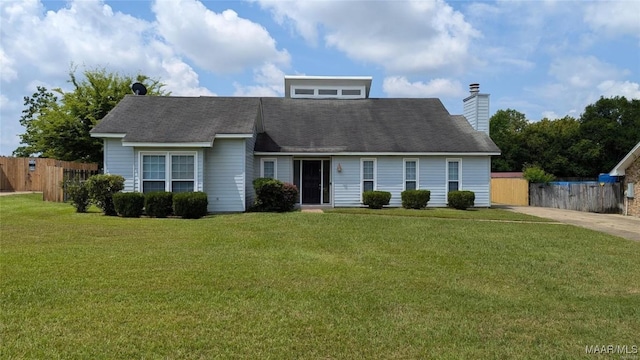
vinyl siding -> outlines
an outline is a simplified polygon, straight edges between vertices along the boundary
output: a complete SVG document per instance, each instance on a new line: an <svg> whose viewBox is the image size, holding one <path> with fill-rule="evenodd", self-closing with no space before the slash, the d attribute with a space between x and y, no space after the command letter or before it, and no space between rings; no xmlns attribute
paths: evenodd
<svg viewBox="0 0 640 360"><path fill-rule="evenodd" d="M401 196L404 180L403 167L405 158L418 158L419 180L418 189L431 190L431 198L428 204L429 207L443 207L447 205L447 188L446 169L447 157L443 156L431 157L381 156L368 158L377 158L376 189L391 192L392 196L389 206L396 207L401 206ZM361 156L346 157L335 156L332 160L332 175L335 207L347 207L362 206L360 199L361 186L360 181L360 162ZM461 189L474 191L476 195L475 206L481 207L490 206L490 159L487 155L477 157L458 157L462 162ZM338 173L335 169L339 162L343 172Z"/></svg>
<svg viewBox="0 0 640 360"><path fill-rule="evenodd" d="M491 205L490 198L490 157L467 157L462 159L462 180L461 189L475 192L475 201L474 206L479 207L488 207Z"/></svg>
<svg viewBox="0 0 640 360"><path fill-rule="evenodd" d="M204 190L208 196L209 205L208 210L211 212L236 212L245 211L245 164L247 160L245 154L247 146L246 139L216 139L212 148L206 149L205 153L204 176Z"/></svg>
<svg viewBox="0 0 640 360"><path fill-rule="evenodd" d="M246 173L245 182L245 209L247 209L254 204L255 194L253 187L252 180L254 179L255 169L254 165L255 161L254 152L255 143L257 134L254 128L254 133L252 138L246 139L245 154L245 169Z"/></svg>
<svg viewBox="0 0 640 360"><path fill-rule="evenodd" d="M134 149L130 147L126 147L122 146L121 139L105 138L104 141L104 171L106 174L119 175L123 176L125 180L124 192L132 192L135 188L135 162Z"/></svg>
<svg viewBox="0 0 640 360"><path fill-rule="evenodd" d="M253 178L257 178L261 176L261 159L276 159L276 178L283 182L293 183L293 156L256 156L254 162L254 169L253 167L254 174Z"/></svg>
<svg viewBox="0 0 640 360"><path fill-rule="evenodd" d="M489 106L489 94L478 94L465 100L463 108L463 114L472 126L475 129L489 134L489 115L490 111Z"/></svg>

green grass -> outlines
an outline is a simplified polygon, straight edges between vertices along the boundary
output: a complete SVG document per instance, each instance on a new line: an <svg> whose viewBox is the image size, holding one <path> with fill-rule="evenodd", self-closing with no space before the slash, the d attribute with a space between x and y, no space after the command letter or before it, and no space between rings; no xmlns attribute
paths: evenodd
<svg viewBox="0 0 640 360"><path fill-rule="evenodd" d="M333 208L325 211L330 213L376 215L414 217L437 218L460 219L490 220L505 221L553 222L551 220L525 214L507 211L495 208L474 208L466 210L459 210L448 208L427 208L419 210L412 209L396 208L373 209L365 208Z"/></svg>
<svg viewBox="0 0 640 360"><path fill-rule="evenodd" d="M522 222L502 222L399 216L371 216L337 213L238 214L213 216L197 220L104 217L100 213L76 214L69 204L43 203L38 195L0 197L1 250L0 257L0 358L128 359L137 358L403 358L547 358L569 359L586 357L585 346L609 344L640 345L640 243L566 225Z"/></svg>

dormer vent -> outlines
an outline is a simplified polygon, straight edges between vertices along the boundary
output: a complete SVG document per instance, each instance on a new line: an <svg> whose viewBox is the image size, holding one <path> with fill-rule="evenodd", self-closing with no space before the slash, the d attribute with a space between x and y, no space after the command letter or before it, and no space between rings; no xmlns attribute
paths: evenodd
<svg viewBox="0 0 640 360"><path fill-rule="evenodd" d="M364 99L368 98L372 79L371 77L343 76L291 76L287 75L285 78L285 97L292 98L321 99Z"/></svg>

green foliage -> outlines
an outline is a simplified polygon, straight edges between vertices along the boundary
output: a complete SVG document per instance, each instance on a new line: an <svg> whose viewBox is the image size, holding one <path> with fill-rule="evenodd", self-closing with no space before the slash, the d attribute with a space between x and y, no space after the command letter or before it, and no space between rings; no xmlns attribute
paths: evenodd
<svg viewBox="0 0 640 360"><path fill-rule="evenodd" d="M466 209L474 206L475 198L475 193L471 191L461 190L457 191L453 191L449 192L447 196L448 202L448 206L457 209L462 210L466 210Z"/></svg>
<svg viewBox="0 0 640 360"><path fill-rule="evenodd" d="M66 180L61 184L72 205L76 208L76 212L81 213L86 212L91 202L88 189L85 182L74 178Z"/></svg>
<svg viewBox="0 0 640 360"><path fill-rule="evenodd" d="M173 195L173 210L175 215L183 218L184 219L197 219L207 215L208 211L207 209L208 203L208 199L206 193L202 192L181 192Z"/></svg>
<svg viewBox="0 0 640 360"><path fill-rule="evenodd" d="M384 205L388 205L390 201L391 197L391 193L384 191L364 191L363 194L363 204L368 206L372 209L382 209Z"/></svg>
<svg viewBox="0 0 640 360"><path fill-rule="evenodd" d="M13 152L14 156L29 157L35 155L69 161L78 161L103 163L102 140L90 137L89 132L125 95L131 93L130 87L133 82L144 82L148 89L148 95L165 95L163 84L144 75L131 76L108 72L103 68L84 70L82 79L78 79L75 68L71 68L69 75L73 90L65 93L60 87L51 92L42 86L37 87L37 92L30 97L24 97L24 108L20 121L25 130L20 136L22 145Z"/></svg>
<svg viewBox="0 0 640 360"><path fill-rule="evenodd" d="M105 215L112 216L117 215L113 202L113 194L114 194L124 189L124 178L119 175L100 174L92 176L87 180L86 184L91 200L102 210Z"/></svg>
<svg viewBox="0 0 640 360"><path fill-rule="evenodd" d="M523 170L523 177L527 180L532 183L542 183L547 184L555 179L554 175L548 173L538 165L525 165L525 167Z"/></svg>
<svg viewBox="0 0 640 360"><path fill-rule="evenodd" d="M125 217L134 217L136 218L142 216L145 198L143 194L138 192L120 192L113 194L113 201L114 207L118 215Z"/></svg>
<svg viewBox="0 0 640 360"><path fill-rule="evenodd" d="M523 132L529 124L524 114L512 109L499 110L490 118L490 137L501 150L502 156L492 158L492 171L513 171L522 167L521 160L526 154L523 144Z"/></svg>
<svg viewBox="0 0 640 360"><path fill-rule="evenodd" d="M288 183L284 183L276 179L266 178L256 178L253 182L254 188L256 195L256 200L252 209L253 211L278 212L284 212L291 211L295 208L295 204L298 198L298 190L295 185Z"/></svg>
<svg viewBox="0 0 640 360"><path fill-rule="evenodd" d="M164 218L172 214L173 210L173 193L164 191L158 191L156 192L152 192L145 194L144 206L146 215L151 217Z"/></svg>
<svg viewBox="0 0 640 360"><path fill-rule="evenodd" d="M430 199L430 190L406 190L401 193L402 205L405 209L421 209L426 207L428 202Z"/></svg>

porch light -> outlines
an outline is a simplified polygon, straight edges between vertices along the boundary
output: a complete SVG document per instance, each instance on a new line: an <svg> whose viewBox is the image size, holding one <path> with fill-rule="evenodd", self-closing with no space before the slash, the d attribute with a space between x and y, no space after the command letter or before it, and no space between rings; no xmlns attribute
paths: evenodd
<svg viewBox="0 0 640 360"><path fill-rule="evenodd" d="M341 172L342 170L342 168L340 162L337 166L337 172Z"/></svg>

